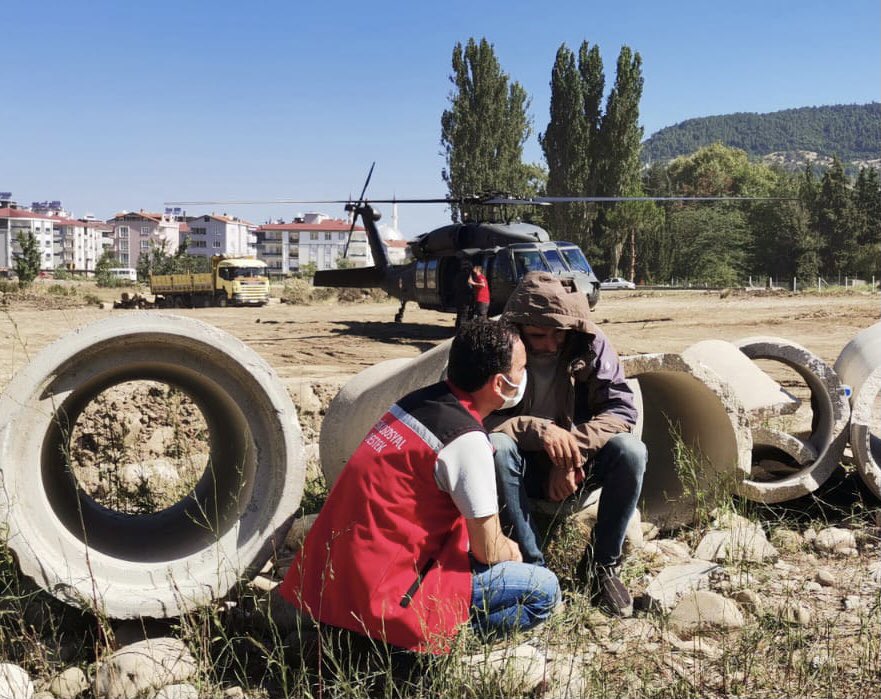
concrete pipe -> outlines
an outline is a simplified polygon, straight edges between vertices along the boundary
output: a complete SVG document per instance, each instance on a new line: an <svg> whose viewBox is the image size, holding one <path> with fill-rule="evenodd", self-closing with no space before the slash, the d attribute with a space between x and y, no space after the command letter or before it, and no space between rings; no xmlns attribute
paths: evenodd
<svg viewBox="0 0 881 699"><path fill-rule="evenodd" d="M323 419L319 440L319 450L322 471L328 487L334 483L345 464L374 424L396 400L416 389L441 380L445 375L452 340L448 340L415 358L398 358L384 361L362 371L346 383L330 404Z"/></svg>
<svg viewBox="0 0 881 699"><path fill-rule="evenodd" d="M674 354L652 354L621 357L626 376L638 380L642 396L642 441L647 445L649 460L644 480L640 508L644 519L663 527L684 525L693 522L698 497L708 504L733 492L750 471L752 444L749 417L740 399L725 379L703 363Z"/></svg>
<svg viewBox="0 0 881 699"><path fill-rule="evenodd" d="M276 374L262 358L234 337L198 321L175 316L137 313L105 319L77 330L40 352L9 384L0 401L0 516L7 529L6 538L24 573L57 598L114 618L171 617L225 595L240 578L256 572L267 560L275 542L282 537L302 497L305 471L302 438L294 407ZM144 515L126 515L103 507L78 486L65 457L70 431L88 404L106 388L136 380L156 381L176 387L188 395L200 409L209 429L210 464L187 496L164 510Z"/></svg>
<svg viewBox="0 0 881 699"><path fill-rule="evenodd" d="M851 414L849 437L852 450L862 479L875 496L881 499L881 435L879 431L878 414L875 407L881 393L881 323L876 323L856 335L843 349L835 363L834 368L843 383L853 388L850 398Z"/></svg>
<svg viewBox="0 0 881 699"><path fill-rule="evenodd" d="M773 337L752 337L742 339L734 343L744 355L752 360L771 360L785 364L801 376L810 390L813 417L810 437L806 441L792 435L762 426L753 427L753 437L755 453L766 451L783 453L792 462L799 466L796 470L782 478L768 481L752 479L745 480L741 486L744 496L763 503L775 503L804 496L814 491L826 481L841 461L848 437L847 427L851 412L843 385L836 371L824 361L802 346L784 339Z"/></svg>

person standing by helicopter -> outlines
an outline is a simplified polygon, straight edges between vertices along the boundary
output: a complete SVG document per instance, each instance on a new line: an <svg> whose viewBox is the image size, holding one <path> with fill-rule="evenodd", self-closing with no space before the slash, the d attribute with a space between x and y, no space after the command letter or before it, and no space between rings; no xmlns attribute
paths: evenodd
<svg viewBox="0 0 881 699"><path fill-rule="evenodd" d="M631 433L638 417L633 392L627 384L617 354L603 332L591 321L588 300L583 294L570 290L553 274L533 271L524 277L507 302L501 319L517 326L527 350L527 387L523 399L515 408L495 413L484 422L491 432L503 532L519 543L524 562L544 565L544 558L528 498L544 498L557 502L602 486L597 521L577 568L578 577L595 604L612 615L631 616L633 600L618 575L626 529L639 499L647 460L646 446Z"/></svg>
<svg viewBox="0 0 881 699"><path fill-rule="evenodd" d="M472 288L474 295L474 302L472 318L478 318L486 320L490 303L490 293L487 280L483 273L482 265L476 264L473 268L467 284Z"/></svg>

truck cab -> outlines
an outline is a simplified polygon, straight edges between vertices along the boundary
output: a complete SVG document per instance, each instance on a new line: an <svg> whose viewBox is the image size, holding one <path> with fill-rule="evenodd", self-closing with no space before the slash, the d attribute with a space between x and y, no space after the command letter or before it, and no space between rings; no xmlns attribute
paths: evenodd
<svg viewBox="0 0 881 699"><path fill-rule="evenodd" d="M214 277L214 288L218 305L242 305L251 304L262 305L267 302L269 295L269 282L265 262L253 258L241 257L228 258L221 256L213 256L212 261L212 273Z"/></svg>

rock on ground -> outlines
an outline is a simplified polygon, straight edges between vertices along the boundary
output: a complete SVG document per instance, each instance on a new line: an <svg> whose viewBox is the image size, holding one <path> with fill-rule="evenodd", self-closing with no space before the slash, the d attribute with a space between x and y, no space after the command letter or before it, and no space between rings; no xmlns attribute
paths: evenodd
<svg viewBox="0 0 881 699"><path fill-rule="evenodd" d="M0 696L4 699L32 699L34 692L34 687L28 674L24 669L14 664L8 663L0 663Z"/></svg>
<svg viewBox="0 0 881 699"><path fill-rule="evenodd" d="M154 695L153 699L199 699L199 692L193 685L186 683L179 683L166 686L161 689Z"/></svg>
<svg viewBox="0 0 881 699"><path fill-rule="evenodd" d="M49 691L58 699L74 699L84 693L89 687L88 681L83 671L77 667L70 667L51 679L48 686Z"/></svg>
<svg viewBox="0 0 881 699"><path fill-rule="evenodd" d="M686 594L673 610L669 618L670 626L679 637L688 640L700 631L707 629L711 630L728 631L743 627L745 622L742 614L735 602L716 593L707 591L698 591Z"/></svg>
<svg viewBox="0 0 881 699"><path fill-rule="evenodd" d="M97 699L135 699L151 690L157 690L170 684L185 682L196 673L196 662L181 640L173 638L159 638L141 641L125 647L115 652L98 664L94 682L94 692Z"/></svg>
<svg viewBox="0 0 881 699"><path fill-rule="evenodd" d="M819 551L825 553L841 553L848 554L850 550L856 550L856 540L854 534L849 530L836 527L829 527L818 532L813 542L814 547Z"/></svg>
<svg viewBox="0 0 881 699"><path fill-rule="evenodd" d="M643 598L643 607L665 611L672 609L682 596L688 592L707 588L709 584L709 574L718 568L717 564L709 562L700 561L686 564L667 566L650 582L645 591Z"/></svg>

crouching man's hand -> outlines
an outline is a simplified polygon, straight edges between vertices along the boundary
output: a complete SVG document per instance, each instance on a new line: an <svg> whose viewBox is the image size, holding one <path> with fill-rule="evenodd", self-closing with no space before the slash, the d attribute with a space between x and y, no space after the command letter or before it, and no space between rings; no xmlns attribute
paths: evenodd
<svg viewBox="0 0 881 699"><path fill-rule="evenodd" d="M570 470L566 470L559 468L552 468L548 478L547 493L548 499L555 502L559 502L574 494L578 489L579 485L584 481L584 471L580 466Z"/></svg>
<svg viewBox="0 0 881 699"><path fill-rule="evenodd" d="M546 426L542 439L545 451L557 468L566 471L573 471L581 466L582 458L577 439L571 432L552 423Z"/></svg>

